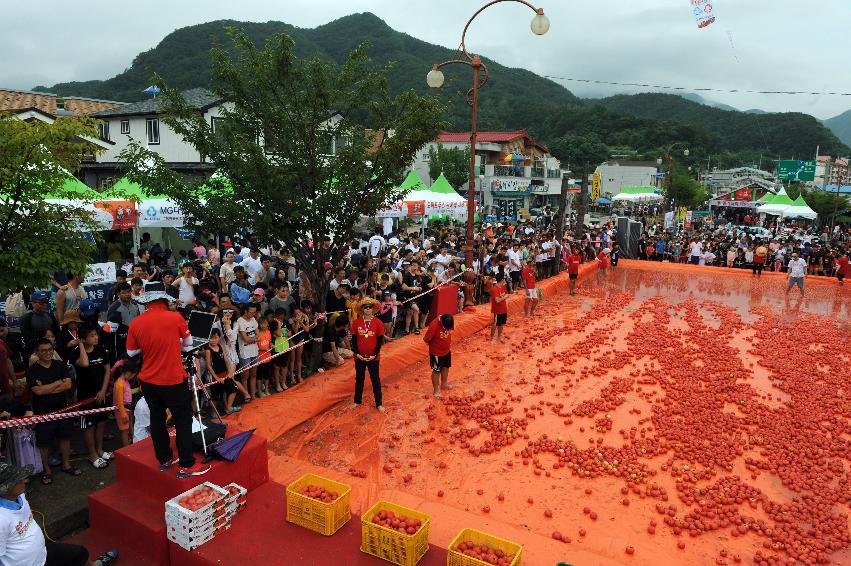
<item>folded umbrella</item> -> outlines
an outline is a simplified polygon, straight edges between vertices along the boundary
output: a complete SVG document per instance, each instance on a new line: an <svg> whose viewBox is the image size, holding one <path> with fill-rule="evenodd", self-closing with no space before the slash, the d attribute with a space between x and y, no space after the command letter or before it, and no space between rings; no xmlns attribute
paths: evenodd
<svg viewBox="0 0 851 566"><path fill-rule="evenodd" d="M238 457L249 439L256 429L250 430L238 433L228 438L223 439L213 446L213 451L220 457L231 462L235 461Z"/></svg>

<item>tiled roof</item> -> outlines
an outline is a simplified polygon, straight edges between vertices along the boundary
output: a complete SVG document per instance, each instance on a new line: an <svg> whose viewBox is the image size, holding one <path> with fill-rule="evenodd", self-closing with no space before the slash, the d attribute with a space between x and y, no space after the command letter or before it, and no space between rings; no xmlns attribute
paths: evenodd
<svg viewBox="0 0 851 566"><path fill-rule="evenodd" d="M156 98L151 98L142 101L128 104L115 108L94 113L92 117L109 117L129 115L150 114L156 114L160 112L160 101ZM183 96L192 107L198 109L206 109L222 101L220 97L208 90L203 88L196 88L181 92Z"/></svg>
<svg viewBox="0 0 851 566"><path fill-rule="evenodd" d="M110 101L106 101L76 97L67 97L64 101L64 108L76 115L88 116L101 111L118 108L124 106L124 103Z"/></svg>
<svg viewBox="0 0 851 566"><path fill-rule="evenodd" d="M642 161L620 160L612 160L604 163L610 165L626 166L639 167L648 167L657 168L657 163L653 161Z"/></svg>
<svg viewBox="0 0 851 566"><path fill-rule="evenodd" d="M530 137L527 130L523 129L521 130L502 132L477 132L477 142L488 143L507 143L522 137ZM470 138L470 132L450 132L440 131L437 142L452 143L458 143L469 142Z"/></svg>
<svg viewBox="0 0 851 566"><path fill-rule="evenodd" d="M9 89L0 89L0 111L8 111L21 110L33 108L52 116L56 116L57 106L56 95L49 93L34 92Z"/></svg>

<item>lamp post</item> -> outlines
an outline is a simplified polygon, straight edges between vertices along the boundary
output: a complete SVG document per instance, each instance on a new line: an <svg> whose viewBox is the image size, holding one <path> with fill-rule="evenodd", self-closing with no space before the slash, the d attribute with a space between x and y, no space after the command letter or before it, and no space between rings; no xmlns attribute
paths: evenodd
<svg viewBox="0 0 851 566"><path fill-rule="evenodd" d="M542 8L538 8L524 0L493 0L483 6L473 14L464 27L458 52L458 58L434 65L427 75L426 80L429 87L440 88L444 83L444 75L440 68L453 64L462 64L471 67L473 71L473 85L467 94L467 102L472 108L471 116L470 157L467 211L468 215L466 227L466 248L465 259L467 267L472 267L473 261L473 252L476 178L475 169L477 129L478 95L479 89L483 87L487 81L489 73L487 66L483 63L478 55L471 55L467 50L465 44L465 38L468 28L476 17L487 8L498 3L511 1L526 5L535 12L530 27L532 32L537 35L544 35L551 25Z"/></svg>
<svg viewBox="0 0 851 566"><path fill-rule="evenodd" d="M683 142L675 142L668 146L665 152L668 166L667 181L667 188L665 198L667 202L663 208L663 212L667 211L669 203L673 209L673 203L670 195L672 187L673 165L673 151L676 146L680 145L684 145ZM688 148L685 148L682 153L685 157L689 156L690 152ZM662 166L662 158L657 158L657 166Z"/></svg>

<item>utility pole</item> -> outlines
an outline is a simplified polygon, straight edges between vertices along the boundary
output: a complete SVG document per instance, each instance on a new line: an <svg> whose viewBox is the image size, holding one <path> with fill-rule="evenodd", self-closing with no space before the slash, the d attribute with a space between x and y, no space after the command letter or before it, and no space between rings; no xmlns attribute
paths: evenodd
<svg viewBox="0 0 851 566"><path fill-rule="evenodd" d="M579 201L577 205L577 218L574 233L574 239L579 240L584 232L584 224L588 195L588 169L589 165L587 161L583 164L583 170L581 182L581 188Z"/></svg>
<svg viewBox="0 0 851 566"><path fill-rule="evenodd" d="M556 238L558 242L562 242L564 234L566 211L567 196L569 185L569 173L565 172L562 177L561 184L561 191L559 197L559 206L557 214L556 231Z"/></svg>

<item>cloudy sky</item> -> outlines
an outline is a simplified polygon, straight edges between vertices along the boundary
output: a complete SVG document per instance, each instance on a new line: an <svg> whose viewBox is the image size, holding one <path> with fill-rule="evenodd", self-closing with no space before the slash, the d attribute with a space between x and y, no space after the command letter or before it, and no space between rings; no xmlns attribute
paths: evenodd
<svg viewBox="0 0 851 566"><path fill-rule="evenodd" d="M527 27L533 13L523 5L507 3L493 6L476 19L467 39L468 48L511 66L524 67L542 75L620 82L730 90L787 90L851 92L851 75L848 71L851 46L851 8L847 0L771 0L712 0L717 21L705 29L697 29L688 0L596 0L592 1L540 0L553 25L544 37L533 36ZM66 81L109 78L127 68L137 53L154 47L169 31L184 26L222 18L252 21L281 20L300 27L313 27L354 12L372 11L394 28L423 40L456 48L464 22L486 0L122 0L91 0L74 6L54 0L19 2L5 1L0 25L0 87L24 89ZM744 109L758 108L770 111L801 111L826 119L851 108L851 96L807 95L796 96L711 92L701 94L708 99ZM561 82L580 97L639 92L656 89Z"/></svg>

